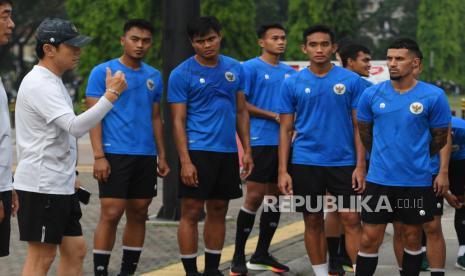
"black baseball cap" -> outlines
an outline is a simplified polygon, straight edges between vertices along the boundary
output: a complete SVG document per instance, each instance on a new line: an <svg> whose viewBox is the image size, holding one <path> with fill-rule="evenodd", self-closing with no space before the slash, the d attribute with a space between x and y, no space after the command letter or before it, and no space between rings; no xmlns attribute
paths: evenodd
<svg viewBox="0 0 465 276"><path fill-rule="evenodd" d="M91 37L79 34L77 29L70 21L62 19L56 18L47 18L41 22L36 31L36 36L37 40L43 43L48 43L56 45L62 43L72 46L76 47L80 47L84 46L88 44L92 41Z"/></svg>

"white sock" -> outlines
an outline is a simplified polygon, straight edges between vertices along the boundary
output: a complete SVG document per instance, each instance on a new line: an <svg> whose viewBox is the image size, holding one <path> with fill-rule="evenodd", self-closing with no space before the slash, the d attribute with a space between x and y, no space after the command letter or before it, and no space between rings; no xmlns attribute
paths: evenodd
<svg viewBox="0 0 465 276"><path fill-rule="evenodd" d="M328 276L328 263L324 263L322 264L316 265L312 265L313 270L316 276Z"/></svg>
<svg viewBox="0 0 465 276"><path fill-rule="evenodd" d="M426 247L424 246L422 246L421 250L423 251L421 252L426 252Z"/></svg>
<svg viewBox="0 0 465 276"><path fill-rule="evenodd" d="M459 248L458 255L459 257L464 255L465 253L465 245L460 245Z"/></svg>
<svg viewBox="0 0 465 276"><path fill-rule="evenodd" d="M356 271L356 264L353 264L352 267L355 274Z"/></svg>

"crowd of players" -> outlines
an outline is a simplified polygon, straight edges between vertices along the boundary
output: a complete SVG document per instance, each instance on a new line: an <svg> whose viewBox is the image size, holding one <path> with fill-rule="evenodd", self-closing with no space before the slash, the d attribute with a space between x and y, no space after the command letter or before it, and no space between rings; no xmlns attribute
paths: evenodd
<svg viewBox="0 0 465 276"><path fill-rule="evenodd" d="M370 67L370 50L354 42L338 48L332 30L322 25L312 26L303 31L301 48L310 65L298 72L279 60L286 50L286 31L280 23L262 25L257 32L261 55L242 63L220 54L222 35L220 23L214 16L203 16L188 23L187 34L196 54L176 67L169 76L167 94L176 146L179 156L178 164L168 164L165 150L163 123L160 112L163 84L160 72L143 61L152 44L153 26L143 19L132 19L125 23L120 41L123 51L121 56L98 65L91 72L86 90L87 111L75 116L68 92L62 82L62 74L77 67L82 47L91 42L91 38L80 34L70 21L59 19L45 19L36 31L36 52L39 62L22 80L18 93L15 118L18 162L13 181L11 135L6 93L0 84L0 256L9 255L10 216L18 216L20 240L27 242L27 256L21 275L46 275L59 250L58 275L82 275L82 265L87 249L80 224L82 192L76 170L76 138L90 132L94 158L94 178L98 181L101 212L94 236L93 253L95 275L106 275L119 221L126 214L120 275L134 275L143 248L148 208L157 191L157 176L164 177L170 173L170 167L179 166L179 196L181 200L181 217L177 233L181 260L187 275L223 275L218 269L225 236L225 219L229 200L244 196L244 202L237 216L235 249L229 275L247 275L248 270L270 270L279 274L290 269L269 254L269 247L281 216L279 200L274 201L277 207L260 212L259 237L255 252L247 262L244 250L258 211L265 198L288 196L305 198L309 203L297 206L295 211L303 213L305 245L314 273L319 276L343 275L347 270L363 276L374 274L387 223L393 223L395 231L394 248L401 275L417 275L427 259L431 275L445 275L445 242L440 228L444 197L455 209L455 226L460 247L456 265L465 270L465 209L461 208L464 202L465 121L452 116L446 95L440 88L418 80L422 67L422 53L415 40L400 38L392 41L386 53L390 79L375 85L366 80ZM0 0L0 44L7 44L14 28L11 0ZM206 212L204 231L205 265L201 274L197 267L198 243L198 223L205 208ZM339 209L326 214L316 203L326 195L337 196ZM240 170L236 134L238 133L244 152ZM366 207L359 210L351 208L350 202L361 198ZM336 52L342 66L337 66L330 61ZM243 195L241 178L246 180L246 191ZM393 208L377 208L381 202Z"/></svg>

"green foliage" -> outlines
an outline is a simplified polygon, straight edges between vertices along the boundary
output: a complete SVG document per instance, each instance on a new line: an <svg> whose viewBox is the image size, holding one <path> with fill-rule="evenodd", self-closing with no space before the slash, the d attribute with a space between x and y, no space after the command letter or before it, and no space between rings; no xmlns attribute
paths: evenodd
<svg viewBox="0 0 465 276"><path fill-rule="evenodd" d="M272 1L266 0L255 0L256 12L255 26L257 29L260 25L268 23L273 23L277 22L283 24L287 21L287 12L288 0L276 0Z"/></svg>
<svg viewBox="0 0 465 276"><path fill-rule="evenodd" d="M371 49L373 59L385 59L387 46L392 42L394 38L403 37L416 38L417 20L417 10L420 0L409 0L411 1L398 0L380 1L379 7L375 12L368 14L361 14L360 26L360 30L358 34L355 38L358 41L362 42ZM368 5L367 0L359 0L359 6L364 7Z"/></svg>
<svg viewBox="0 0 465 276"><path fill-rule="evenodd" d="M445 80L452 80L462 85L465 85L465 78L462 73L465 66L463 61L465 41L464 36L462 32L465 26L463 16L465 9L461 0L445 0L441 1L427 0L422 0L418 9L418 23L417 38L424 55L424 76L428 81L432 81L440 79ZM434 53L433 69L430 69L431 59L430 60L431 53Z"/></svg>
<svg viewBox="0 0 465 276"><path fill-rule="evenodd" d="M250 58L259 54L259 50L255 33L255 5L253 0L242 0L238 1L224 0L201 0L201 15L212 15L218 18L223 28L222 33L223 37L222 42L222 54L228 55L239 60L245 60Z"/></svg>
<svg viewBox="0 0 465 276"><path fill-rule="evenodd" d="M81 63L78 70L79 74L85 79L83 87L85 87L87 82L87 78L92 68L98 64L113 58L121 56L122 50L120 43L120 38L123 33L123 26L127 19L134 18L142 18L151 21L155 29L152 49L148 54L144 61L149 64L158 68L161 68L161 43L162 39L161 24L162 20L161 5L161 0L147 1L143 0L66 0L66 9L71 20L79 28L80 32L93 37L93 42L88 46L84 47L81 57ZM80 90L82 95L83 89Z"/></svg>
<svg viewBox="0 0 465 276"><path fill-rule="evenodd" d="M335 32L336 40L349 36L354 36L358 29L357 11L358 7L356 0L328 0L324 1L314 0L289 0L288 13L288 49L286 55L286 59L291 60L301 60L306 58L299 48L303 41L302 33L305 29L314 24L324 24L328 26Z"/></svg>

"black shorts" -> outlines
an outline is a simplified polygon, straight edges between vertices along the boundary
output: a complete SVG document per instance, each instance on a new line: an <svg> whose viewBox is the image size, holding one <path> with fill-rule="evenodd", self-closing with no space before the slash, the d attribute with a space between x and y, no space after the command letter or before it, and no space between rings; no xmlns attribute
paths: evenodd
<svg viewBox="0 0 465 276"><path fill-rule="evenodd" d="M111 154L106 154L106 158L111 166L111 172L107 182L99 182L99 198L105 198L136 199L152 198L157 195L157 156L135 155Z"/></svg>
<svg viewBox="0 0 465 276"><path fill-rule="evenodd" d="M11 221L11 208L12 204L11 197L12 199L12 194L11 190L9 191L0 192L2 200L4 211L5 216L3 220L0 224L0 257L8 256L9 254L10 237Z"/></svg>
<svg viewBox="0 0 465 276"><path fill-rule="evenodd" d="M426 187L406 187L379 185L371 182L367 182L366 188L362 200L362 205L361 216L362 222L372 224L386 224L395 221L399 221L403 223L412 225L425 223L433 220L434 213L435 197L433 190L430 186Z"/></svg>
<svg viewBox="0 0 465 276"><path fill-rule="evenodd" d="M331 195L343 200L342 204L337 201L338 207L346 208L350 208L351 196L355 201L356 193L352 187L352 175L355 168L354 166L329 167L295 164L291 164L290 174L292 178L293 186L293 192L294 196L299 196L305 198L305 206L296 206L296 211L301 212L310 212L310 213L323 211L321 204L324 200L323 197L329 192ZM311 210L307 207L311 206Z"/></svg>
<svg viewBox="0 0 465 276"><path fill-rule="evenodd" d="M196 168L199 182L197 187L191 187L184 185L180 177L181 169L181 163L179 166L179 187L178 196L181 198L191 198L207 200L208 199L222 199L226 200L238 198L242 197L242 189L240 177L238 153L229 153L205 151L190 150L189 153L191 161Z"/></svg>
<svg viewBox="0 0 465 276"><path fill-rule="evenodd" d="M453 194L458 196L463 195L465 194L465 159L461 160L450 160L449 167L449 178L450 190Z"/></svg>
<svg viewBox="0 0 465 276"><path fill-rule="evenodd" d="M74 236L72 237L82 236L82 229L79 221L82 215L78 199L76 194L68 195L46 194L23 191L17 191L19 202L18 219L18 223L20 235L20 240L24 241L48 243L49 244L61 244L63 236Z"/></svg>
<svg viewBox="0 0 465 276"><path fill-rule="evenodd" d="M444 198L441 196L435 196L434 199L433 212L433 216L442 216L443 214L443 210ZM434 181L437 175L433 175L433 184L434 182ZM433 192L434 194L434 189L432 185Z"/></svg>
<svg viewBox="0 0 465 276"><path fill-rule="evenodd" d="M277 183L278 169L278 146L253 146L252 149L252 156L254 163L254 168L249 176L246 180L261 183Z"/></svg>

